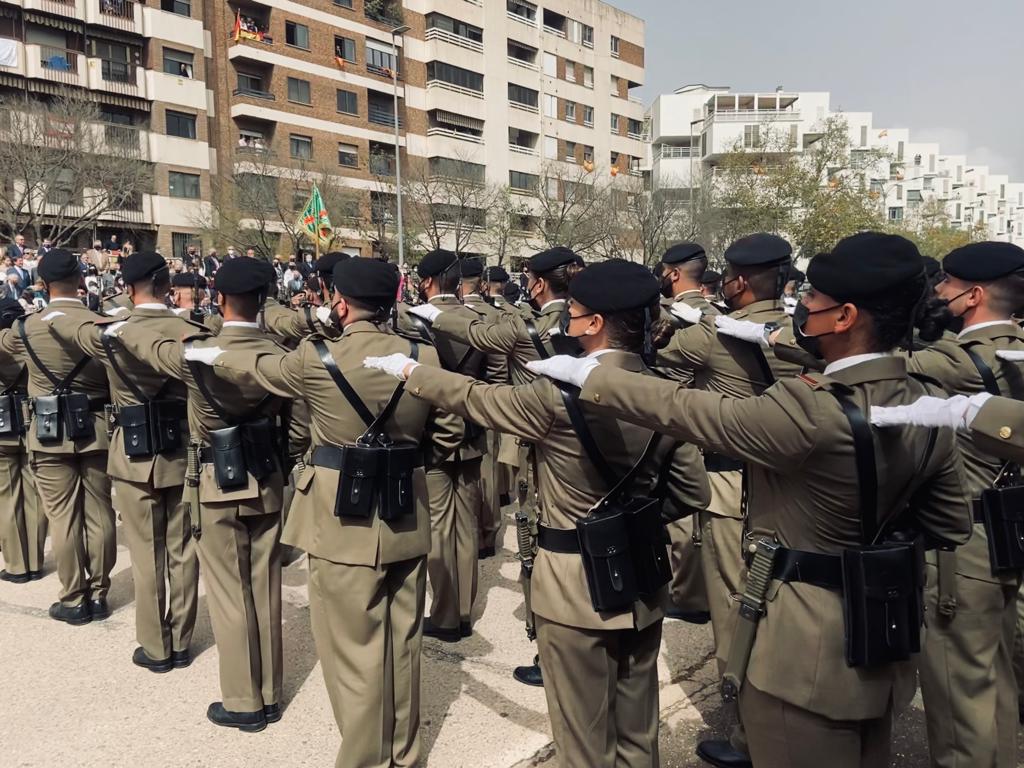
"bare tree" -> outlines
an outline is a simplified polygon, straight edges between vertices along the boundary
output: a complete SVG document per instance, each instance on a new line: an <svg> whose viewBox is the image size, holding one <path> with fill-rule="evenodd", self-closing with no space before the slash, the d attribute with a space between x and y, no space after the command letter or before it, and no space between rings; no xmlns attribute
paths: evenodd
<svg viewBox="0 0 1024 768"><path fill-rule="evenodd" d="M584 166L572 166L559 163L549 163L542 168L534 195L538 220L536 231L530 234L530 243L539 248L562 246L583 253L599 249L608 237L612 214L609 190L610 181L602 181Z"/></svg>
<svg viewBox="0 0 1024 768"><path fill-rule="evenodd" d="M641 179L631 176L615 181L610 192L610 212L608 237L596 248L606 257L628 258L652 265L658 261L668 246L683 239L688 231L688 221L685 216L686 199L669 189L649 191Z"/></svg>
<svg viewBox="0 0 1024 768"><path fill-rule="evenodd" d="M4 180L0 185L0 228L9 236L26 231L39 243L45 231L54 242L70 242L81 232L93 232L100 221L131 222L141 217L141 195L153 191L153 168L146 160L140 131L129 126L102 124L98 106L81 91L66 88L48 100L17 94L0 96L0 165L4 170Z"/></svg>
<svg viewBox="0 0 1024 768"><path fill-rule="evenodd" d="M515 247L524 240L522 233L528 231L534 220L531 216L530 206L518 195L512 193L510 188L506 186L497 189L488 213L487 227L481 237L481 244L489 257L496 260L497 265L501 266L510 263L512 254L519 250Z"/></svg>

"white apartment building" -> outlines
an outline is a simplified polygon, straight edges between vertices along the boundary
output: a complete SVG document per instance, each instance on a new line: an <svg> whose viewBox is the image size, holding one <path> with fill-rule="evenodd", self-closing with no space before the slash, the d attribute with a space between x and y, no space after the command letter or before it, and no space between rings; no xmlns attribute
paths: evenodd
<svg viewBox="0 0 1024 768"><path fill-rule="evenodd" d="M766 130L788 139L795 152L803 151L817 139L824 120L834 114L828 92L791 92L780 89L766 93L738 92L726 87L689 85L658 97L646 115L651 136L647 166L653 190L674 190L686 195L701 179L706 171L712 171L721 155L738 147L759 148ZM971 164L965 156L943 154L937 143L912 142L909 129L875 126L871 112L842 112L849 128L851 150L883 150L893 161L886 167L869 168L872 187L888 220L899 221L920 215L930 201L940 201L954 226L966 229L982 225L987 238L1024 244L1024 182L1012 183L1006 175L993 174L986 166Z"/></svg>

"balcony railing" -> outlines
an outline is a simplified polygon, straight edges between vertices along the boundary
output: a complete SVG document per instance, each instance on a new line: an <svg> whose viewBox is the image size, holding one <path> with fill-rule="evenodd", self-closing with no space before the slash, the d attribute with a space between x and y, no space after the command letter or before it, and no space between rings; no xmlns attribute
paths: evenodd
<svg viewBox="0 0 1024 768"><path fill-rule="evenodd" d="M105 123L103 127L103 140L108 150L122 156L145 159L146 151L146 143L143 139L145 134L138 128L133 126Z"/></svg>
<svg viewBox="0 0 1024 768"><path fill-rule="evenodd" d="M268 91L244 87L237 87L232 92L232 96L240 96L268 100L276 100L274 94Z"/></svg>
<svg viewBox="0 0 1024 768"><path fill-rule="evenodd" d="M104 90L129 95L138 93L138 68L133 64L121 61L105 59L101 59L101 72L102 86Z"/></svg>
<svg viewBox="0 0 1024 768"><path fill-rule="evenodd" d="M437 136L441 136L455 139L479 144L483 144L483 137L471 134L463 133L455 130L439 127L432 127L427 130L427 137Z"/></svg>
<svg viewBox="0 0 1024 768"><path fill-rule="evenodd" d="M565 39L566 35L564 31L558 28L549 26L545 24L543 26L543 30L548 33L552 34L560 38Z"/></svg>
<svg viewBox="0 0 1024 768"><path fill-rule="evenodd" d="M90 0L90 2L97 3L99 11L98 19L103 25L128 32L136 32L135 5L134 0Z"/></svg>
<svg viewBox="0 0 1024 768"><path fill-rule="evenodd" d="M531 19L519 14L517 14L507 10L506 13L507 17L512 20L517 21L531 27L536 28L537 26L537 22L535 18Z"/></svg>
<svg viewBox="0 0 1024 768"><path fill-rule="evenodd" d="M397 78L398 80L402 80L402 76L400 72L397 72L388 67L383 67L378 65L367 63L366 68L367 72L373 74L390 79Z"/></svg>
<svg viewBox="0 0 1024 768"><path fill-rule="evenodd" d="M661 145L661 159L674 159L694 157L700 157L700 152L699 147L695 146L683 146Z"/></svg>
<svg viewBox="0 0 1024 768"><path fill-rule="evenodd" d="M44 76L48 79L66 83L77 83L79 79L79 58L83 53L69 50L43 45L39 47L40 53L40 62Z"/></svg>
<svg viewBox="0 0 1024 768"><path fill-rule="evenodd" d="M474 40L434 27L427 30L424 37L426 41L438 40L476 52L483 53L483 44Z"/></svg>
<svg viewBox="0 0 1024 768"><path fill-rule="evenodd" d="M393 127L395 126L395 113L390 109L378 105L370 104L368 107L368 121L371 123ZM399 116L398 121L398 126L402 128L403 122Z"/></svg>
<svg viewBox="0 0 1024 768"><path fill-rule="evenodd" d="M537 156L537 150L531 147L512 143L509 144L509 145L509 150L515 153L532 156Z"/></svg>
<svg viewBox="0 0 1024 768"><path fill-rule="evenodd" d="M427 82L427 86L428 90L432 88L440 88L476 98L483 99L483 93L475 90L452 84L442 80L432 79Z"/></svg>
<svg viewBox="0 0 1024 768"><path fill-rule="evenodd" d="M510 100L509 105L514 108L529 112L533 114L538 114L539 110L538 106L519 102Z"/></svg>
<svg viewBox="0 0 1024 768"><path fill-rule="evenodd" d="M507 59L510 64L528 69L532 71L539 71L539 66L535 63L531 62L512 56L508 56Z"/></svg>
<svg viewBox="0 0 1024 768"><path fill-rule="evenodd" d="M798 121L802 114L798 111L765 109L766 110L749 110L717 111L708 114L705 119L705 123L716 122L753 122L761 120L788 121Z"/></svg>
<svg viewBox="0 0 1024 768"><path fill-rule="evenodd" d="M73 0L37 0L32 5L33 8L49 13L65 16L76 16L78 12L77 3Z"/></svg>
<svg viewBox="0 0 1024 768"><path fill-rule="evenodd" d="M369 162L370 173L376 176L383 176L388 177L396 175L396 163L394 157L380 157L371 155Z"/></svg>

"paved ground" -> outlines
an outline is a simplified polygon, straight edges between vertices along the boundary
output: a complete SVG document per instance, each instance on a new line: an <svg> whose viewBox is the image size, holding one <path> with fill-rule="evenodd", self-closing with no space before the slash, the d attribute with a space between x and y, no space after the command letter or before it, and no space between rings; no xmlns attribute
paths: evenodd
<svg viewBox="0 0 1024 768"><path fill-rule="evenodd" d="M206 704L218 699L217 658L203 596L190 669L157 676L129 663L134 644L133 595L127 548L120 546L110 599L115 614L107 621L76 628L53 622L45 614L58 589L52 562L43 580L25 585L0 584L0 679L3 683L0 717L0 764L6 768L49 768L53 766L113 768L330 766L340 741L331 713L309 629L306 564L302 558L288 567L284 575L285 713L282 721L253 736L214 727L205 720ZM483 564L479 620L473 637L454 645L425 640L423 672L423 736L428 765L443 768L520 768L559 765L552 748L543 690L518 685L511 677L513 667L530 659L535 651L522 630L522 601L516 581L519 566L507 549ZM711 663L710 628L667 621L661 657L662 765L666 768L701 766L692 753L697 740L726 730ZM895 766L921 768L927 765L922 712L915 708L898 723ZM513 545L512 531L507 532L506 545Z"/></svg>

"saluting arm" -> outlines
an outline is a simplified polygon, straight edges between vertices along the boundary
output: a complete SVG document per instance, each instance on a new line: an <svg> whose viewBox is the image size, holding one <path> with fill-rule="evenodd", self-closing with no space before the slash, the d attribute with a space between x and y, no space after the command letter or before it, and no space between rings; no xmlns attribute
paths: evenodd
<svg viewBox="0 0 1024 768"><path fill-rule="evenodd" d="M23 344L15 331L10 328L5 329L0 329L0 355L7 361L19 364L23 361L23 357L26 353Z"/></svg>
<svg viewBox="0 0 1024 768"><path fill-rule="evenodd" d="M675 332L672 336L667 346L658 352L655 367L663 371L674 380L685 385L691 385L695 371L705 367L712 338L714 334L714 328L706 317L701 322Z"/></svg>
<svg viewBox="0 0 1024 768"><path fill-rule="evenodd" d="M125 323L112 332L126 352L159 373L181 380L185 378L187 371L187 366L183 356L184 344L179 340L167 337L137 323Z"/></svg>
<svg viewBox="0 0 1024 768"><path fill-rule="evenodd" d="M522 320L518 315L506 314L493 320L482 318L471 318L452 311L444 311L436 317L433 323L432 330L485 353L507 355L511 353L520 339L526 338L527 332Z"/></svg>
<svg viewBox="0 0 1024 768"><path fill-rule="evenodd" d="M55 313L46 320L50 333L62 341L77 347L82 353L91 357L105 357L106 352L101 342L102 329L92 320L85 321L62 313Z"/></svg>
<svg viewBox="0 0 1024 768"><path fill-rule="evenodd" d="M220 378L239 384L257 385L276 395L289 398L305 396L304 371L314 364L311 360L306 359L307 351L312 349L312 344L304 343L296 350L286 353L239 351L226 351L217 357L213 367L215 374Z"/></svg>

